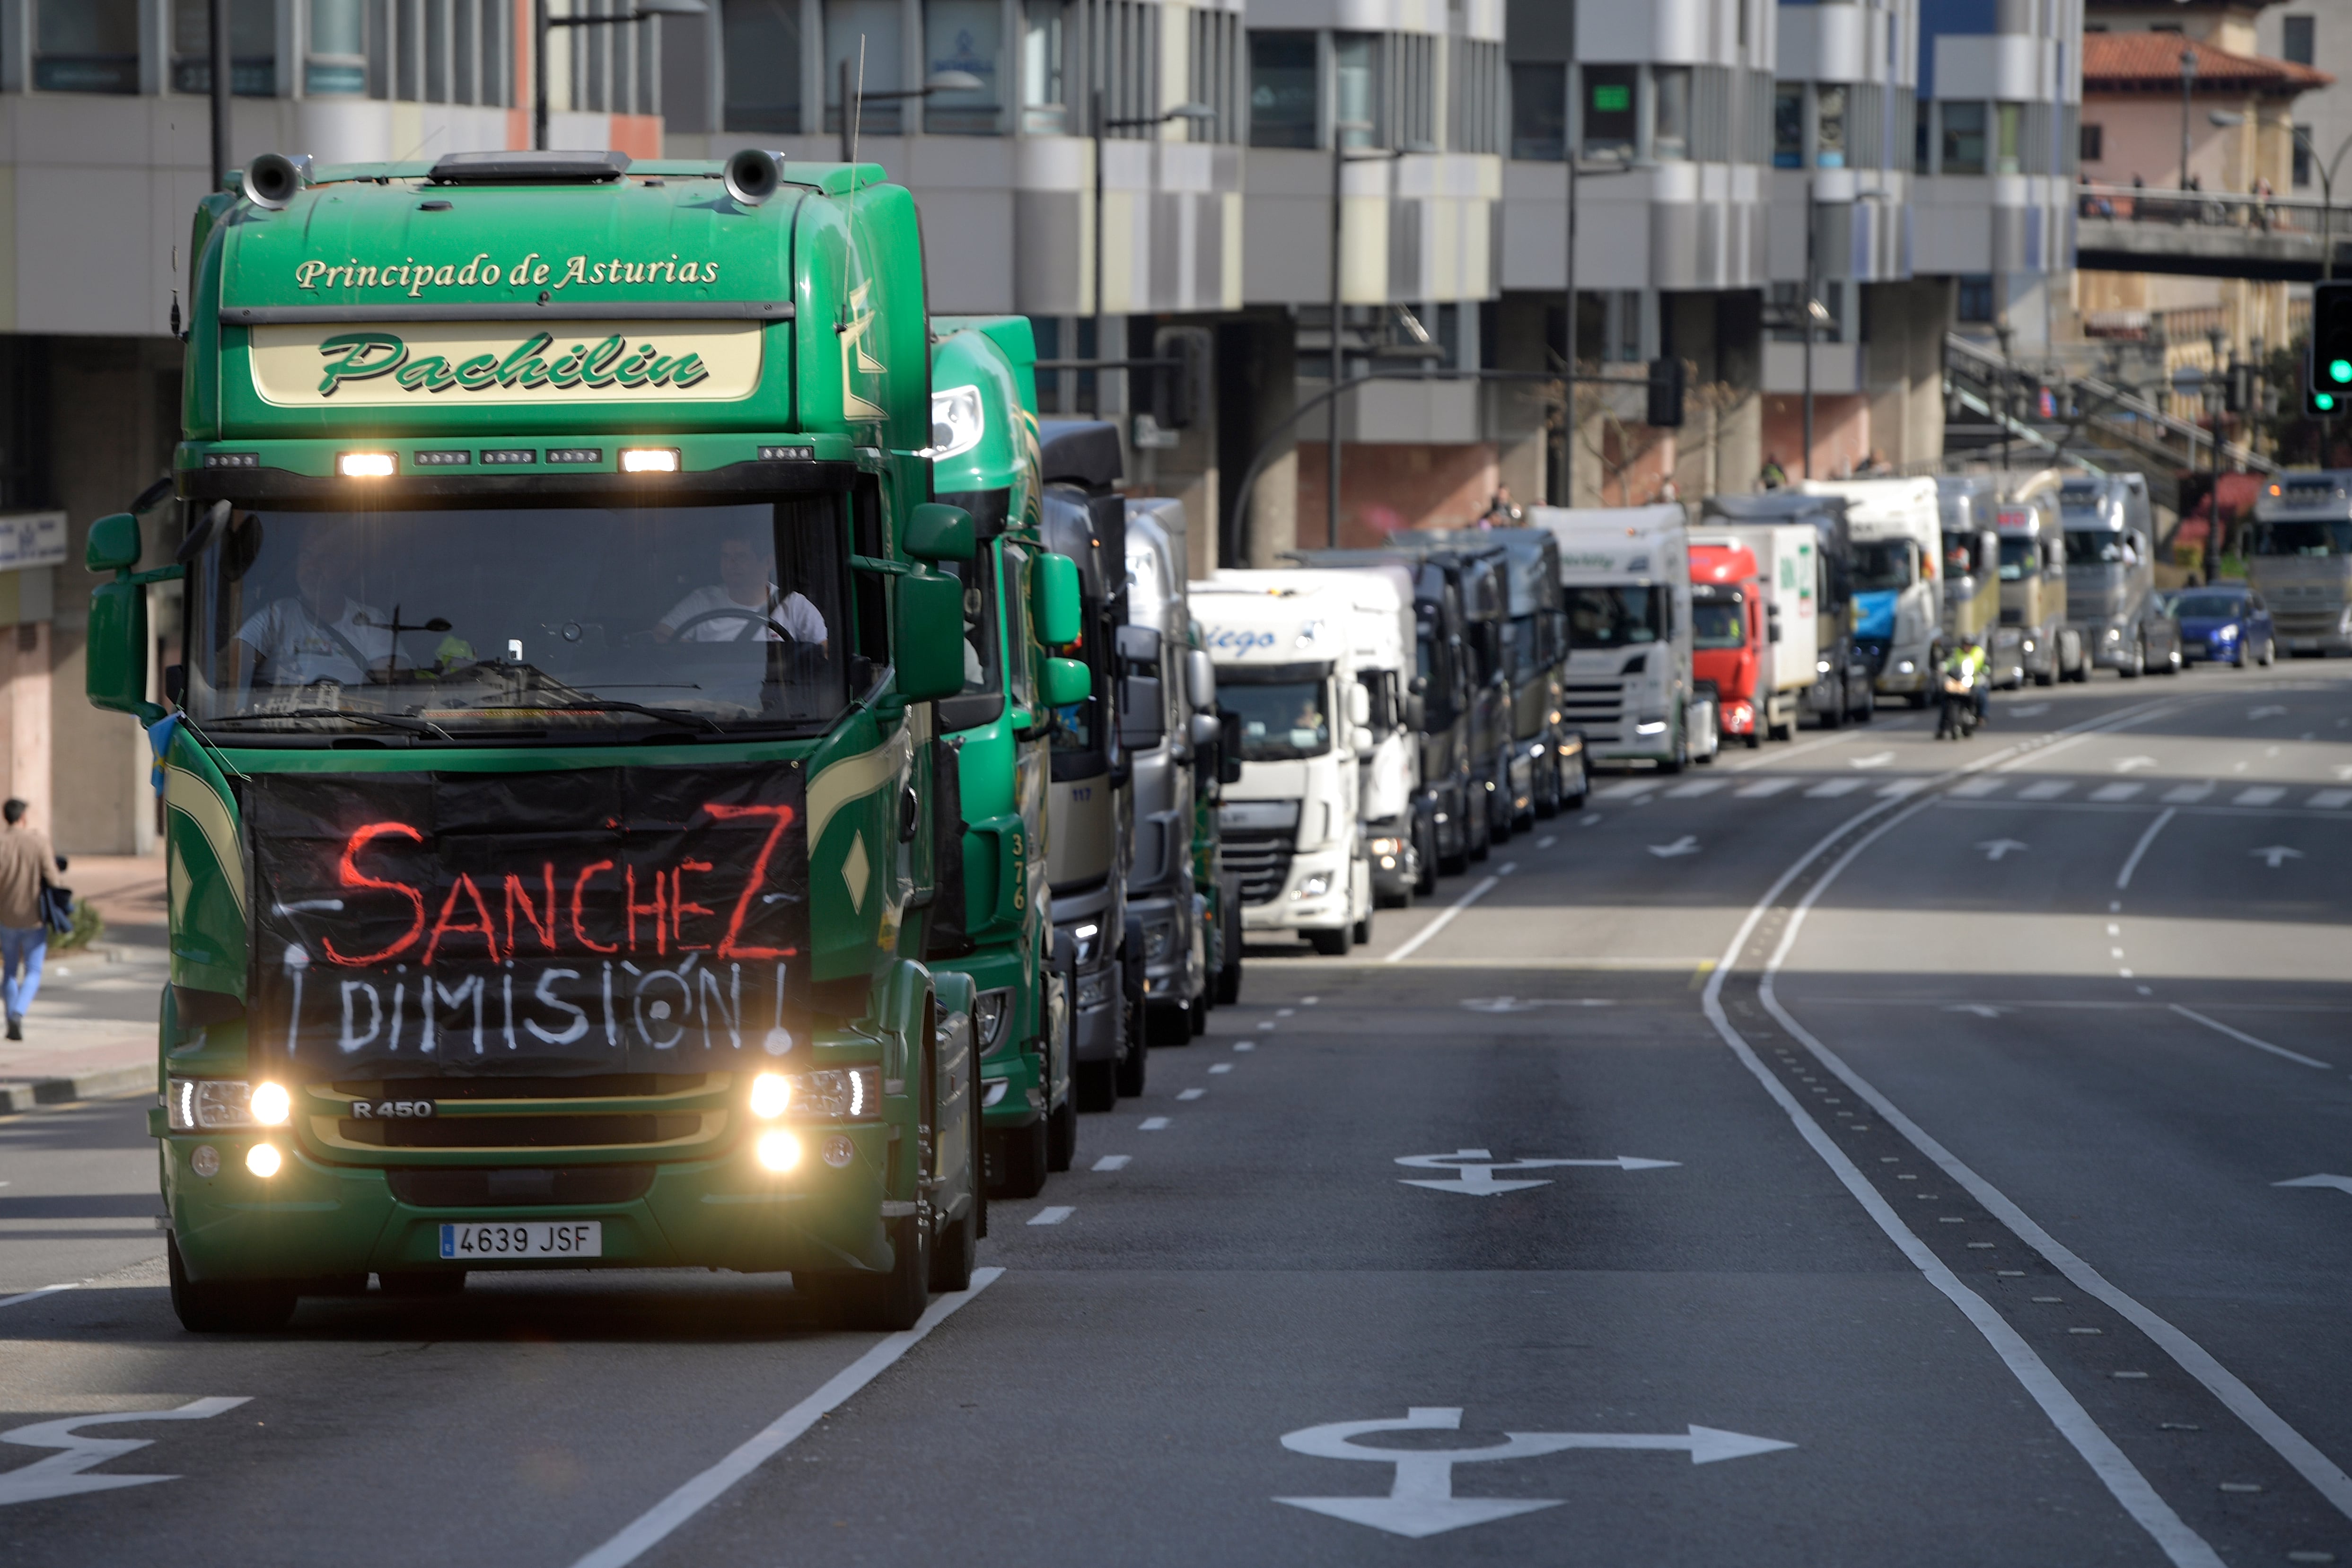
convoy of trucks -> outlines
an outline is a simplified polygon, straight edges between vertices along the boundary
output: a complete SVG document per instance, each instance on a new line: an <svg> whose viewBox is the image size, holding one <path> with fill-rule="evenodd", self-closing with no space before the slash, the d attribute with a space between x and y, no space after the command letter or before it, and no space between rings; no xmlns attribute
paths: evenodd
<svg viewBox="0 0 2352 1568"><path fill-rule="evenodd" d="M1429 531L1190 583L1183 504L1126 493L1116 425L1040 418L1027 319L929 317L913 199L871 165L793 164L747 151L720 164L542 152L336 167L269 156L198 206L188 287L194 312L170 515L94 524L87 692L153 733L173 900L156 1111L173 1304L191 1330L281 1324L305 1292L449 1293L478 1269L689 1266L788 1271L845 1324L906 1329L933 1292L966 1287L990 1196L1031 1197L1076 1159L1079 1115L1143 1090L1149 1047L1183 1045L1239 993L1245 938L1293 938L1335 956L1370 939L1376 904L1400 905L1587 792L1589 761L1678 770L1729 737L1747 746L1870 715L1873 689L1921 701L1945 643L1982 639L2015 682L2179 665L2179 638L2151 598L2152 527L2137 476L1990 485L1870 480L1710 502L1695 531L1680 506L1530 510L1529 527ZM2297 651L2347 643L2344 476L2276 483L2258 513L2253 555ZM184 584L183 647L152 698L147 591ZM635 236L680 254L638 280L590 254ZM393 245L436 247L391 277L342 257Z"/></svg>

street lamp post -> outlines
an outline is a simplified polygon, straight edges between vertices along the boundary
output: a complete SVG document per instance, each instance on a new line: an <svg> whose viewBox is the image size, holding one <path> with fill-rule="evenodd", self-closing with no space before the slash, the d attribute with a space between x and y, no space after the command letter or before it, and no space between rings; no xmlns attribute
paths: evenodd
<svg viewBox="0 0 2352 1568"><path fill-rule="evenodd" d="M2319 175L2323 191L2321 241L2321 281L2332 281L2333 244L2332 239L2332 178L2347 152L2352 150L2352 137L2347 137L2331 159L2323 163L2318 158L2316 149L2311 141L2307 125L2296 124L2291 128L2294 139L2303 144Z"/></svg>
<svg viewBox="0 0 2352 1568"><path fill-rule="evenodd" d="M547 62L549 31L556 27L578 27L633 24L666 16L705 16L707 9L704 0L640 0L626 13L550 16L547 0L534 0L534 47L533 68L534 104L534 150L548 150L549 99Z"/></svg>
<svg viewBox="0 0 2352 1568"><path fill-rule="evenodd" d="M865 103L923 99L941 91L976 91L986 86L975 74L956 70L936 73L922 88L866 92L852 84L850 61L845 56L837 66L841 110L838 129L839 162L853 162L856 150L855 140Z"/></svg>
<svg viewBox="0 0 2352 1568"><path fill-rule="evenodd" d="M2193 47L2183 47L2179 56L2181 91L2181 120L2179 189L2185 193L2189 188L2191 93L2198 72L2197 57Z"/></svg>
<svg viewBox="0 0 2352 1568"><path fill-rule="evenodd" d="M2217 325L2207 330L2212 367L2207 375L2202 401L2210 419L2210 461L2211 481L2209 492L2209 524L2207 532L2205 581L2211 583L2219 574L2221 551L2221 514L2219 487L2222 468L2223 416L2228 384L2223 380L2222 354L2228 333Z"/></svg>
<svg viewBox="0 0 2352 1568"><path fill-rule="evenodd" d="M1425 143L1409 142L1396 148L1349 156L1347 147L1347 134L1374 129L1368 121L1335 120L1332 126L1332 197L1329 243L1328 348L1329 381L1335 388L1346 379L1342 342L1343 287L1344 167L1349 162L1392 162L1412 153L1434 151ZM1339 549L1341 470L1341 441L1339 423L1339 406L1335 399L1328 414L1327 461L1327 545Z"/></svg>
<svg viewBox="0 0 2352 1568"><path fill-rule="evenodd" d="M1580 178L1584 174L1603 175L1629 172L1629 166L1620 159L1596 160L1589 163L1581 162L1563 126L1563 157L1566 172L1566 194L1564 295L1565 394L1559 506L1573 507L1573 448L1577 434L1575 381L1579 356L1578 300L1576 249L1578 228L1577 205Z"/></svg>
<svg viewBox="0 0 2352 1568"><path fill-rule="evenodd" d="M1202 102L1185 102L1159 115L1106 119L1103 90L1097 87L1091 94L1091 120L1093 135L1093 198L1092 252L1096 360L1100 362L1126 356L1110 354L1106 340L1107 314L1105 261L1105 156L1107 135L1110 131L1156 127L1181 120L1195 123L1214 120L1216 111ZM1106 371L1097 370L1095 390L1096 413L1099 418L1106 404Z"/></svg>

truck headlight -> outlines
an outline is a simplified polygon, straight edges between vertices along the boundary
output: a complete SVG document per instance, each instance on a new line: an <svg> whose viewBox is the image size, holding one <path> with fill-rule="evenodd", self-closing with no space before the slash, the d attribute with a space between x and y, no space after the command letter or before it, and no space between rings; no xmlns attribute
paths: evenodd
<svg viewBox="0 0 2352 1568"><path fill-rule="evenodd" d="M259 1124L269 1126L284 1125L289 1119L291 1113L291 1099L288 1091L281 1085L268 1081L254 1085L248 1098L248 1108L253 1120Z"/></svg>
<svg viewBox="0 0 2352 1568"><path fill-rule="evenodd" d="M752 1115L762 1120L772 1120L784 1113L791 1104L791 1081L785 1074L764 1072L754 1077L750 1096L750 1108Z"/></svg>
<svg viewBox="0 0 2352 1568"><path fill-rule="evenodd" d="M2122 628L2115 626L2109 626L2105 631L2105 639L2110 642L2116 642L2120 641L2122 634Z"/></svg>
<svg viewBox="0 0 2352 1568"><path fill-rule="evenodd" d="M1376 856L1395 856L1403 852L1404 841L1397 837L1376 837L1370 841L1370 852Z"/></svg>
<svg viewBox="0 0 2352 1568"><path fill-rule="evenodd" d="M1082 968L1090 965L1097 956L1100 944L1100 926L1095 923L1090 922L1074 926L1070 932L1076 946L1076 963Z"/></svg>
<svg viewBox="0 0 2352 1568"><path fill-rule="evenodd" d="M265 1179L272 1177L279 1172L283 1163L281 1153L273 1145L267 1143L257 1143L247 1151L246 1166L253 1176Z"/></svg>
<svg viewBox="0 0 2352 1568"><path fill-rule="evenodd" d="M167 1083L168 1123L172 1131L199 1131L281 1124L290 1115L290 1097L281 1086L266 1082L258 1087L275 1093L257 1096L256 1086L246 1081L171 1078ZM275 1110L275 1116L259 1115L257 1112Z"/></svg>
<svg viewBox="0 0 2352 1568"><path fill-rule="evenodd" d="M1916 673L1916 666L1914 661L1907 659L1898 661L1896 667L1898 674L1910 674Z"/></svg>
<svg viewBox="0 0 2352 1568"><path fill-rule="evenodd" d="M1171 923L1155 923L1146 925L1144 938L1146 962L1159 962L1170 956L1175 946L1175 928Z"/></svg>
<svg viewBox="0 0 2352 1568"><path fill-rule="evenodd" d="M1294 892L1293 897L1297 899L1308 899L1323 896L1328 893L1332 884L1332 874L1328 872L1318 872L1304 877Z"/></svg>
<svg viewBox="0 0 2352 1568"><path fill-rule="evenodd" d="M1109 970L1104 969L1079 976L1076 987L1076 1005L1081 1009L1102 1006L1108 999Z"/></svg>
<svg viewBox="0 0 2352 1568"><path fill-rule="evenodd" d="M2022 653L2031 653L2035 651L2035 642L2029 638L2023 640L2021 645Z"/></svg>
<svg viewBox="0 0 2352 1568"><path fill-rule="evenodd" d="M1817 660L1817 674L1826 674L1832 672L1832 663L1825 659Z"/></svg>
<svg viewBox="0 0 2352 1568"><path fill-rule="evenodd" d="M1634 727L1637 736L1647 737L1663 734L1668 727L1665 719L1651 719L1637 722Z"/></svg>
<svg viewBox="0 0 2352 1568"><path fill-rule="evenodd" d="M975 998L972 1016L980 1047L983 1053L992 1051L1003 1043L1011 1030L1013 991L1009 987L979 991Z"/></svg>
<svg viewBox="0 0 2352 1568"><path fill-rule="evenodd" d="M835 1120L864 1120L877 1117L880 1110L880 1070L877 1065L849 1068L818 1070L792 1074L772 1075L783 1079L786 1103L801 1117Z"/></svg>

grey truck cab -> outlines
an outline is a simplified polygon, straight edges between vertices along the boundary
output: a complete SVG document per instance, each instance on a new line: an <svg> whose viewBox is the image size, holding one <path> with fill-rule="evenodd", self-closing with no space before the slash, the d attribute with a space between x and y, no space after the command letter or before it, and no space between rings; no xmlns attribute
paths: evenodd
<svg viewBox="0 0 2352 1568"><path fill-rule="evenodd" d="M2066 550L2066 622L2080 639L2087 663L2133 679L2151 670L2170 674L2181 668L2182 653L2178 624L2163 614L2155 598L2152 517L2146 480L2137 473L2066 478L2058 497Z"/></svg>

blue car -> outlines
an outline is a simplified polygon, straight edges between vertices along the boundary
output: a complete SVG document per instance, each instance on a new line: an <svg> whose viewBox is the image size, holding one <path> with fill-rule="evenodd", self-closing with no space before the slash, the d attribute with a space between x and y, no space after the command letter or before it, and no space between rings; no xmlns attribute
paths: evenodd
<svg viewBox="0 0 2352 1568"><path fill-rule="evenodd" d="M2210 660L2242 667L2251 663L2270 666L2275 656L2275 636L2271 612L2260 595L2242 584L2225 584L2179 591L2167 609L2179 625L2183 655L2189 664Z"/></svg>

